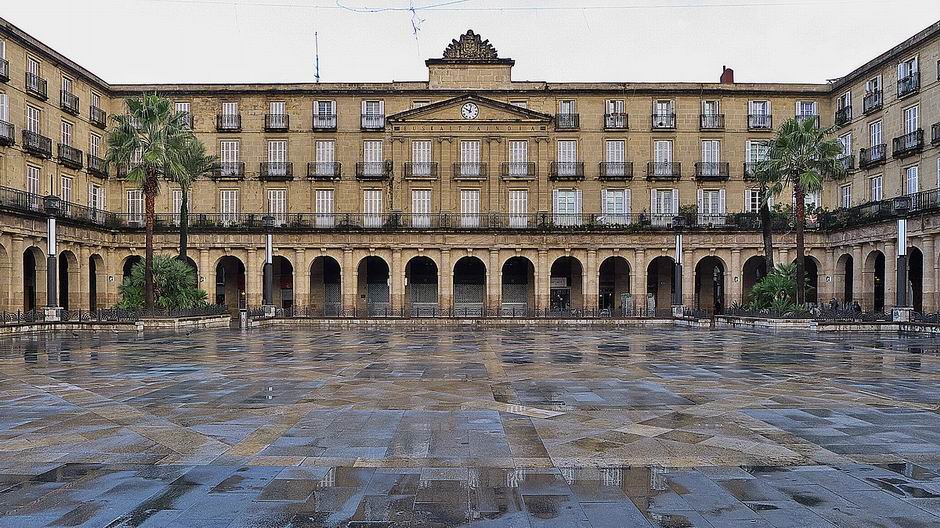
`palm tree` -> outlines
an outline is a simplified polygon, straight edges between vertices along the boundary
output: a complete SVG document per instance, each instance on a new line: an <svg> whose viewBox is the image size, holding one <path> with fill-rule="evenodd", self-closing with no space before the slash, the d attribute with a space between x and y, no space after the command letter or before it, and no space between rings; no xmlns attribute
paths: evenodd
<svg viewBox="0 0 940 528"><path fill-rule="evenodd" d="M180 171L173 174L171 179L181 186L182 195L179 216L180 233L179 250L179 260L187 261L188 231L188 202L190 190L195 180L210 172L217 160L215 156L207 155L204 144L192 134L180 155Z"/></svg>
<svg viewBox="0 0 940 528"><path fill-rule="evenodd" d="M184 126L184 113L175 111L171 101L154 93L126 99L126 114L118 114L111 116L114 124L108 135L108 162L127 169L127 180L139 184L145 199L146 242L145 263L145 307L152 310L154 303L153 278L153 236L155 220L155 198L159 191L161 177L180 172L180 155L191 133Z"/></svg>
<svg viewBox="0 0 940 528"><path fill-rule="evenodd" d="M760 202L759 212L762 234L766 272L770 273L775 267L773 252L772 218L770 208L770 204L772 197L780 193L780 183L778 174L772 171L767 160L757 163L757 168L755 173L759 186L758 190Z"/></svg>
<svg viewBox="0 0 940 528"><path fill-rule="evenodd" d="M805 303L805 251L804 238L805 216L805 195L820 190L825 180L837 179L846 175L842 159L844 149L842 143L835 139L830 139L833 128L819 130L815 119L790 118L781 126L771 143L765 168L771 175L777 174L780 180L771 186L771 191L779 193L786 184L792 188L796 215L796 304Z"/></svg>

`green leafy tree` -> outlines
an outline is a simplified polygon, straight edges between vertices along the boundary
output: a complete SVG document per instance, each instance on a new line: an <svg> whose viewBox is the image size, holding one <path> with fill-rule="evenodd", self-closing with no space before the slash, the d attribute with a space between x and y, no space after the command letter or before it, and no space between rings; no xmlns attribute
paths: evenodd
<svg viewBox="0 0 940 528"><path fill-rule="evenodd" d="M111 163L127 169L127 179L139 185L145 198L146 247L144 266L144 305L151 309L154 305L153 252L153 237L155 221L155 199L159 191L161 178L181 172L180 156L192 133L184 126L185 114L176 111L170 101L153 93L125 100L127 113L112 115L113 126L109 132L107 160Z"/></svg>
<svg viewBox="0 0 940 528"><path fill-rule="evenodd" d="M164 255L155 256L153 270L155 303L158 307L169 309L190 309L207 305L207 292L198 288L196 273L193 268L181 260ZM131 269L131 273L120 286L121 300L119 307L130 309L138 309L144 307L145 301L144 291L145 287L145 265L139 261Z"/></svg>
<svg viewBox="0 0 940 528"><path fill-rule="evenodd" d="M817 127L815 119L790 118L780 127L770 145L767 162L762 163L761 171L764 171L769 179L768 189L773 193L779 194L786 185L792 189L795 206L796 260L795 280L797 285L796 292L796 303L800 305L804 304L806 295L805 268L805 246L804 235L806 215L805 204L805 195L822 189L823 181L842 178L845 174L842 158L843 154L843 145L836 139L831 139L833 128L821 130Z"/></svg>
<svg viewBox="0 0 940 528"><path fill-rule="evenodd" d="M179 215L180 234L179 249L179 260L187 261L188 231L188 205L189 193L195 181L206 174L210 173L217 160L215 156L207 155L204 144L194 136L191 136L180 154L180 171L172 173L172 179L181 186L182 197Z"/></svg>

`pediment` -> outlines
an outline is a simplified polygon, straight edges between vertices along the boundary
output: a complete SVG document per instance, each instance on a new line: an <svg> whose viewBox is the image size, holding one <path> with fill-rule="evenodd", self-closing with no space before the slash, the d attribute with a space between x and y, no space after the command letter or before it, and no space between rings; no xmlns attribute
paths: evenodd
<svg viewBox="0 0 940 528"><path fill-rule="evenodd" d="M418 108L407 110L387 117L387 121L400 124L417 123L454 123L477 124L512 123L548 123L554 118L550 115L545 114L492 99L471 94L440 101ZM473 102L480 111L475 119L466 119L461 114L461 108L468 102Z"/></svg>

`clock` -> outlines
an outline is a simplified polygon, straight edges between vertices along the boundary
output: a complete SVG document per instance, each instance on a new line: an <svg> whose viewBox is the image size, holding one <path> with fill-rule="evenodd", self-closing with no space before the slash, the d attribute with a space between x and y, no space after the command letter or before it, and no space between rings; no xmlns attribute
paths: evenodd
<svg viewBox="0 0 940 528"><path fill-rule="evenodd" d="M461 108L461 114L464 119L471 120L475 119L479 114L479 108L475 103L471 102L466 102Z"/></svg>

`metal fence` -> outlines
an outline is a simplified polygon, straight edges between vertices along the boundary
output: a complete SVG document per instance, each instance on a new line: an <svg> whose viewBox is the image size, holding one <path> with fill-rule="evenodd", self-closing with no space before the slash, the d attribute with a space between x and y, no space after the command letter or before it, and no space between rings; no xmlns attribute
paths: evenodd
<svg viewBox="0 0 940 528"><path fill-rule="evenodd" d="M358 307L343 309L335 304L300 306L275 309L275 317L288 319L297 318L322 319L339 318L394 318L398 319L411 318L472 318L567 319L607 319L652 318L656 316L655 311L643 306L620 309L574 309L568 310L536 309L524 304L512 303L503 303L498 309L491 309L483 303L456 303L450 307L443 307L435 303L419 303L394 309L387 303L377 303L367 306L364 310ZM257 318L264 315L263 307L255 306L247 309L249 317Z"/></svg>

